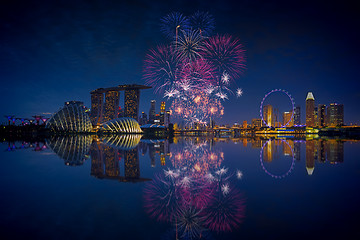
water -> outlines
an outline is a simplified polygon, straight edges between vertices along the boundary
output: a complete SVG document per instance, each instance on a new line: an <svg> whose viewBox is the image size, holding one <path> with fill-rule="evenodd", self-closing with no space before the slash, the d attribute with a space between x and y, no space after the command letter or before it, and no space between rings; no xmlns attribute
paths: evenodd
<svg viewBox="0 0 360 240"><path fill-rule="evenodd" d="M347 239L360 237L359 222L360 178L359 141L326 139L320 140L282 140L179 137L172 140L146 140L134 135L102 138L85 136L62 138L53 137L44 141L30 143L22 141L1 143L0 162L0 229L1 239L231 239Z"/></svg>

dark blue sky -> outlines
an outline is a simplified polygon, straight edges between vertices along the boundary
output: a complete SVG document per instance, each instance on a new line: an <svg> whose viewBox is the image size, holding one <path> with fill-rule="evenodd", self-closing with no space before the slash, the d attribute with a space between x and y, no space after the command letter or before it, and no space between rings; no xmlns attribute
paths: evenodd
<svg viewBox="0 0 360 240"><path fill-rule="evenodd" d="M100 87L109 87L121 84L134 83L143 84L142 75L143 60L148 50L158 44L167 43L159 28L160 18L173 11L179 11L188 16L198 10L210 12L215 17L217 33L228 33L239 38L247 51L247 69L242 78L237 80L237 85L243 88L244 94L239 98L232 97L224 104L225 116L217 122L226 123L247 120L258 117L260 103L264 95L269 91L276 88L286 89L292 94L297 105L301 105L304 123L305 101L307 91L312 91L317 104L327 104L334 102L344 103L346 123L355 122L360 123L359 56L359 8L350 2L344 1L333 4L328 1L274 1L219 1L120 1L32 1L23 1L9 0L0 2L0 77L1 81L0 98L0 116L11 114L22 117L57 111L67 100L81 100L90 108L90 91ZM151 99L162 100L161 95L153 95L153 89L142 91L140 110L148 112Z"/></svg>

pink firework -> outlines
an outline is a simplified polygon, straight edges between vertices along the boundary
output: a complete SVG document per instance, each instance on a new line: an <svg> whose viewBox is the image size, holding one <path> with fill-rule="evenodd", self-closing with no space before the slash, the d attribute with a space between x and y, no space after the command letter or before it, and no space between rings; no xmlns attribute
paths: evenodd
<svg viewBox="0 0 360 240"><path fill-rule="evenodd" d="M225 72L233 78L238 78L244 70L246 66L245 51L242 45L239 40L229 35L216 35L205 40L202 49L201 55L206 59L217 74L217 77L220 78Z"/></svg>
<svg viewBox="0 0 360 240"><path fill-rule="evenodd" d="M185 63L180 75L181 79L186 79L188 80L198 89L204 90L207 87L212 84L215 84L212 70L209 64L203 59L199 58L191 63Z"/></svg>
<svg viewBox="0 0 360 240"><path fill-rule="evenodd" d="M179 58L177 58L173 51L171 47L167 46L158 46L154 49L151 49L149 53L146 55L144 63L144 73L143 77L146 83L154 87L156 92L160 91L164 91L168 89L172 89L179 75L181 66L181 62Z"/></svg>

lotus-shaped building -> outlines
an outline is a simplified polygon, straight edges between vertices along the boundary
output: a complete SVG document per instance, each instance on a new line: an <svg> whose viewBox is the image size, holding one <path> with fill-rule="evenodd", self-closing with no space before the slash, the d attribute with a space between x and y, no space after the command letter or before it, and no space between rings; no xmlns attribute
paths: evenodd
<svg viewBox="0 0 360 240"><path fill-rule="evenodd" d="M123 117L125 118L117 118L106 122L101 124L100 129L101 132L112 133L142 133L142 131L138 123L135 119L131 118Z"/></svg>
<svg viewBox="0 0 360 240"><path fill-rule="evenodd" d="M93 130L89 115L85 111L86 109L82 102L74 101L68 101L70 102L65 102L65 106L52 116L47 122L46 127L56 132L91 132Z"/></svg>

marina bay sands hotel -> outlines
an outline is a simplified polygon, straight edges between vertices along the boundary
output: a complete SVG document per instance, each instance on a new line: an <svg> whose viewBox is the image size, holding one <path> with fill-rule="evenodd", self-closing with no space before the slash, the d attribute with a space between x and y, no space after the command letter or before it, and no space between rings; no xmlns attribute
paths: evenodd
<svg viewBox="0 0 360 240"><path fill-rule="evenodd" d="M90 92L91 96L91 111L90 118L93 126L98 126L102 123L119 117L119 109L120 91L124 91L124 117L128 117L133 118L138 121L139 106L140 94L140 89L150 89L151 87L143 85L132 84L130 85L120 85L116 87L104 88L100 88Z"/></svg>

